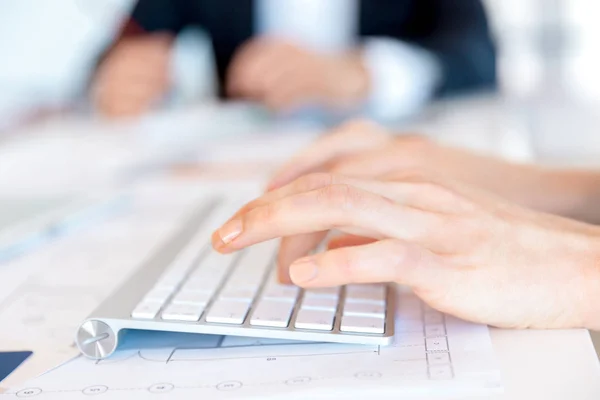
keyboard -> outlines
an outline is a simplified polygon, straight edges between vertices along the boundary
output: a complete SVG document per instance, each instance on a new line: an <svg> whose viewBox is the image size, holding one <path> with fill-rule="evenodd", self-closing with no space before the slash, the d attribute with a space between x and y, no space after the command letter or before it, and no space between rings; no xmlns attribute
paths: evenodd
<svg viewBox="0 0 600 400"><path fill-rule="evenodd" d="M187 218L180 231L162 248L157 251L130 279L83 322L77 332L76 343L85 356L95 359L106 359L117 349L120 339L127 330L145 330L254 337L294 340L381 345L389 344L393 336L394 295L392 286L384 284L359 285L303 290L297 286L280 284L276 277L275 259L279 241L265 242L233 254L222 255L212 250L209 241L211 233L236 211L243 202L223 199L211 200L207 199Z"/></svg>

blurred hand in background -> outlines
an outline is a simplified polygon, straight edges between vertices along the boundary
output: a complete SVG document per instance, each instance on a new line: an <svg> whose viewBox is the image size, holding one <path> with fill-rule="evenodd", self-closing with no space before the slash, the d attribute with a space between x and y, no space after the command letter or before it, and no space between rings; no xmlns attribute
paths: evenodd
<svg viewBox="0 0 600 400"><path fill-rule="evenodd" d="M189 28L200 28L210 37L221 97L250 99L277 111L298 111L306 106L337 115L358 113L382 120L398 119L414 113L435 97L478 89L494 89L496 85L496 53L482 0L441 0L384 2L336 0L255 0L246 2L195 0L138 0L114 46L108 52L95 76L96 104L104 114L114 116L138 115L147 111L170 89L166 75L171 40Z"/></svg>
<svg viewBox="0 0 600 400"><path fill-rule="evenodd" d="M336 54L327 54L309 50L282 39L266 37L253 39L243 46L235 55L228 74L227 85L228 94L233 97L241 97L257 101L276 111L287 111L307 105L315 105L341 109L355 107L365 101L370 91L369 74L359 51Z"/></svg>
<svg viewBox="0 0 600 400"><path fill-rule="evenodd" d="M92 88L93 101L98 109L107 116L114 117L123 117L137 115L147 111L164 97L170 87L170 66L173 38L168 34L155 34L125 38L114 47L108 54L101 64L95 77Z"/></svg>

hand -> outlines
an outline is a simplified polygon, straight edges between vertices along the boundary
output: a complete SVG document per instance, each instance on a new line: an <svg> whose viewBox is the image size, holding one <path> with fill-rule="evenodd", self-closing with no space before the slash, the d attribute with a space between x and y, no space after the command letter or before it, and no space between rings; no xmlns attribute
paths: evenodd
<svg viewBox="0 0 600 400"><path fill-rule="evenodd" d="M294 284L307 288L332 286L355 283L396 282L410 286L417 295L433 308L463 319L505 328L600 328L600 251L598 245L599 229L582 223L525 209L471 188L419 173L411 173L392 181L349 178L327 174L308 175L269 193L245 206L213 235L213 246L220 252L229 253L266 240L294 235L304 235L313 246L331 229L358 236L364 245L340 248L297 260L289 268ZM346 239L356 244L355 236Z"/></svg>
<svg viewBox="0 0 600 400"><path fill-rule="evenodd" d="M376 124L361 120L348 123L323 136L313 144L286 163L275 175L269 184L269 191L287 184L302 175L311 172L328 172L341 175L363 178L382 178L387 179L396 175L402 176L415 170L423 170L490 191L514 202L545 211L554 211L558 209L557 205L565 195L559 191L544 190L550 180L545 170L535 166L514 164L502 160L480 155L463 150L440 145L422 136L411 135L395 136ZM287 267L296 259L307 254L314 244L301 235L282 238L278 259L280 280L285 283L290 283Z"/></svg>
<svg viewBox="0 0 600 400"><path fill-rule="evenodd" d="M596 206L600 200L599 175L596 171L554 169L532 164L519 164L439 144L422 136L410 135L395 136L375 124L363 121L353 121L342 126L325 135L285 164L274 176L268 186L269 190L282 186L307 173L321 171L356 177L388 177L416 169L424 170L486 190L518 204L541 211L557 214L593 223L600 222L600 214Z"/></svg>
<svg viewBox="0 0 600 400"><path fill-rule="evenodd" d="M96 75L92 90L93 101L100 112L110 117L123 117L138 116L151 108L153 104L162 98L169 88L169 65L171 54L172 36L164 34L153 34L144 36L123 39L109 54L101 64Z"/></svg>
<svg viewBox="0 0 600 400"><path fill-rule="evenodd" d="M527 199L523 199L522 193L530 193L526 185L534 181L538 185L543 176L543 170L535 165L514 164L504 160L481 155L465 150L441 145L423 136L413 135L395 136L376 124L359 120L347 123L323 136L312 145L302 151L279 169L268 185L269 190L282 186L307 173L314 172L325 172L357 177L381 177L416 169L425 170L473 185L491 191L511 200L528 205Z"/></svg>
<svg viewBox="0 0 600 400"><path fill-rule="evenodd" d="M336 108L343 108L357 105L367 97L369 86L369 77L360 55L356 53L333 55L318 54L284 41L272 38L260 38L252 40L242 48L235 57L229 72L227 88L230 95L243 97L258 101L277 111L288 111L309 104L316 104Z"/></svg>

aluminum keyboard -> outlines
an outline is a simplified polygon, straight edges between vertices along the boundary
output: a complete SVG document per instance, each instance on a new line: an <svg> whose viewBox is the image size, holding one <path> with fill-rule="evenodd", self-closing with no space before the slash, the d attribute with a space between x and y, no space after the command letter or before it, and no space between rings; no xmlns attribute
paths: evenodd
<svg viewBox="0 0 600 400"><path fill-rule="evenodd" d="M243 204L236 201L216 201L207 199L184 221L180 231L142 265L136 273L96 309L80 326L77 332L76 343L84 355L96 359L107 358L117 349L123 331L132 330L145 330L239 336L294 340L382 345L392 343L394 331L394 288L385 284L359 285L306 290L290 285L282 285L276 280L274 263L279 241L264 242L231 255L222 255L212 250L208 242L211 233Z"/></svg>
<svg viewBox="0 0 600 400"><path fill-rule="evenodd" d="M166 272L133 310L131 317L135 319L161 320L173 322L197 322L233 325L242 325L248 317L250 326L262 327L285 328L294 320L293 326L298 329L320 331L332 331L336 317L341 319L340 328L341 332L383 334L385 329L387 289L385 285L356 285L344 287L302 290L295 286L278 284L272 265L278 243L270 242L256 246L237 254L224 256L212 251L200 259L191 271L179 266L186 263L176 261L174 267Z"/></svg>

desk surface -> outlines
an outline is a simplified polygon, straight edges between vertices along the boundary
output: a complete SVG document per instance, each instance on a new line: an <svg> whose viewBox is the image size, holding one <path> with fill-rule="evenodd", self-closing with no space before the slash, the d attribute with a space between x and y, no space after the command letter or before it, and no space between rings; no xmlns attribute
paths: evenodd
<svg viewBox="0 0 600 400"><path fill-rule="evenodd" d="M507 331L494 329L491 334L501 368L506 390L505 394L494 398L500 400L528 400L532 399L561 400L569 398L580 400L600 400L600 366L587 331L580 330L568 331ZM449 119L438 116L435 123L415 124L427 132L433 132L438 129L443 140L460 145L492 151L499 151L509 157L524 159L532 157L530 137L511 127L490 125L490 119L481 116L481 109L476 111L467 109L474 103L470 102L464 107L451 108L446 104L446 115L454 115L454 125L448 123ZM53 124L52 131L62 130L63 136L65 130L88 128L98 130L97 125L85 125L80 120L75 123L69 122ZM171 135L176 122L172 117L164 116L156 122L158 126L168 127ZM496 120L500 117L487 99L486 111L496 112ZM4 181L0 175L0 188L10 183L10 179ZM190 118L183 118L189 131ZM110 143L110 149L117 148L114 143ZM475 121L468 124L457 121L462 121Z"/></svg>

